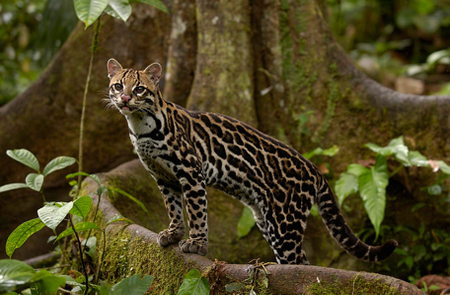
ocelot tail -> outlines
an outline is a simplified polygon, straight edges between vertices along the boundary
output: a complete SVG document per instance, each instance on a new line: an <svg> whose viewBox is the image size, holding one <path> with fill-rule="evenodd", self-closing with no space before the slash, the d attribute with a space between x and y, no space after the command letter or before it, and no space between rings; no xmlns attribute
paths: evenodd
<svg viewBox="0 0 450 295"><path fill-rule="evenodd" d="M309 264L302 246L308 215L313 204L317 203L322 218L330 233L345 250L358 258L368 261L377 261L387 258L398 245L393 239L380 246L369 246L355 236L341 214L330 186L317 167L289 146L235 119L223 115L205 112L190 111L163 99L158 87L162 71L161 65L155 62L141 71L125 69L113 58L106 63L110 80L109 92L110 104L116 107L127 120L130 139L142 163L158 184L170 219L169 228L159 233L158 242L162 246L178 243L182 251L205 255L208 250L207 197L206 186L213 186L238 199L252 210L257 225L263 236L272 248L278 263L287 264ZM183 214L183 196L189 229L189 238L184 240L185 230Z"/></svg>

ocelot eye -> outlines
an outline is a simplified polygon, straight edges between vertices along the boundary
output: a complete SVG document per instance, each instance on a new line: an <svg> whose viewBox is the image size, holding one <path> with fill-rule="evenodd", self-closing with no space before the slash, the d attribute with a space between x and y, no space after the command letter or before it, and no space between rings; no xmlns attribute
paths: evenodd
<svg viewBox="0 0 450 295"><path fill-rule="evenodd" d="M123 85L119 83L118 83L114 84L114 86L115 90L119 91L123 90Z"/></svg>
<svg viewBox="0 0 450 295"><path fill-rule="evenodd" d="M145 91L145 87L141 86L136 87L134 90L136 93L143 93Z"/></svg>

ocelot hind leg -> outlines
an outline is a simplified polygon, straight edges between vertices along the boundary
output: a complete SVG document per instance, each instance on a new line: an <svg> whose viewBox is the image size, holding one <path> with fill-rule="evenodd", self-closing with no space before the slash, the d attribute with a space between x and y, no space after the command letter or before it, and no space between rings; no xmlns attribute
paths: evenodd
<svg viewBox="0 0 450 295"><path fill-rule="evenodd" d="M301 264L308 265L310 264L306 257L306 252L302 249L304 228L306 223L306 217L299 218L299 212L290 212L290 209L286 214L281 207L275 208L278 205L274 205L273 209L277 212L277 219L270 218L272 215L270 211L265 215L270 217L261 224L257 223L259 228L263 227L265 231L261 230L264 237L271 247L274 253L277 263L282 264Z"/></svg>
<svg viewBox="0 0 450 295"><path fill-rule="evenodd" d="M303 239L303 235L299 233L295 230L287 232L283 235L282 235L270 244L274 252L277 263L282 264L299 264L308 265L310 264L306 256L306 252L302 249Z"/></svg>
<svg viewBox="0 0 450 295"><path fill-rule="evenodd" d="M184 219L183 217L182 192L176 188L169 186L165 184L160 180L158 180L158 185L164 200L165 206L169 216L170 220L169 228L162 231L158 234L158 243L163 247L167 246L171 244L176 244L184 238L185 232Z"/></svg>

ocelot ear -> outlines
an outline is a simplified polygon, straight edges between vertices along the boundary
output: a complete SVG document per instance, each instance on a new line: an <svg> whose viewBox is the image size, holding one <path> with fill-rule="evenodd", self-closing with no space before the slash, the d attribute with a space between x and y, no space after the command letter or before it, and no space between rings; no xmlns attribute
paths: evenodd
<svg viewBox="0 0 450 295"><path fill-rule="evenodd" d="M144 72L148 74L149 76L153 81L155 85L158 85L159 81L161 77L162 69L161 65L158 63L153 63L146 68L145 68Z"/></svg>
<svg viewBox="0 0 450 295"><path fill-rule="evenodd" d="M108 60L107 64L108 74L108 78L110 79L118 73L119 71L123 69L123 68L120 63L116 60L112 58Z"/></svg>

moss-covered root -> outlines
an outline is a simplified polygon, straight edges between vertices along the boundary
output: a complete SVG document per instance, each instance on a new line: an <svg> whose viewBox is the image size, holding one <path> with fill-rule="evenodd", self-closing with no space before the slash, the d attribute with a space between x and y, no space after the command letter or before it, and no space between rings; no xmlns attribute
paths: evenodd
<svg viewBox="0 0 450 295"><path fill-rule="evenodd" d="M101 278L111 283L115 283L126 277L136 274L149 274L155 277L151 289L151 294L176 294L179 287L185 275L193 266L188 263L184 263L184 259L172 248L162 248L158 245L150 241L145 237L134 237L127 231L122 231L118 225L112 230L108 231L107 238L106 249L101 269Z"/></svg>
<svg viewBox="0 0 450 295"><path fill-rule="evenodd" d="M304 294L325 295L343 295L347 294L358 295L365 295L369 294L376 295L393 295L402 294L406 295L411 294L405 290L406 291L401 291L398 289L389 285L381 280L369 281L363 278L359 275L357 275L350 280L346 281L342 281L337 279L333 281L329 282L323 283L319 280L309 286Z"/></svg>

